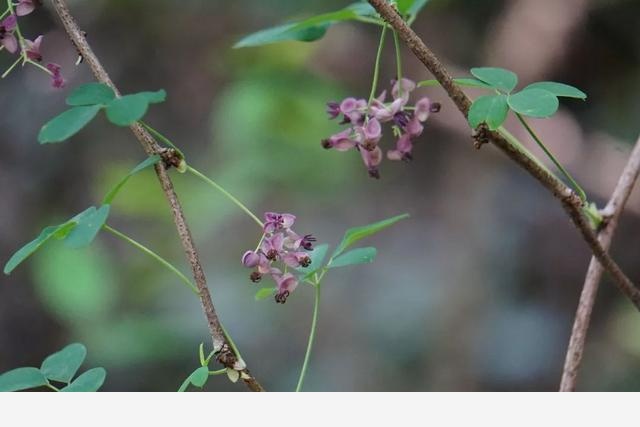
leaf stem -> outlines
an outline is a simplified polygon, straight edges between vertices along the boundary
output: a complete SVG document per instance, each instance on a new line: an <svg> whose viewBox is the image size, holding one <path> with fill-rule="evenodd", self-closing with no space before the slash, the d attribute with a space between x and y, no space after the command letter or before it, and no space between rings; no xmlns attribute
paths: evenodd
<svg viewBox="0 0 640 427"><path fill-rule="evenodd" d="M221 193L235 204L249 216L262 228L265 227L263 223L255 214L236 198L221 186L197 170L190 166L188 166L187 170L194 175L213 187Z"/></svg>
<svg viewBox="0 0 640 427"><path fill-rule="evenodd" d="M196 286L181 272L169 262L153 251L130 237L106 224L104 224L102 228L135 247L151 257L179 277L182 282L191 289L194 294L199 295L199 292Z"/></svg>
<svg viewBox="0 0 640 427"><path fill-rule="evenodd" d="M376 92L379 75L380 62L386 34L387 29L387 25L384 25L381 32L380 39L377 51L374 68L374 72L372 80L372 85L368 103L370 106L375 96L375 92Z"/></svg>
<svg viewBox="0 0 640 427"><path fill-rule="evenodd" d="M54 391L59 392L60 390L60 389L51 384L51 383L47 381L48 382L44 385L47 387L53 390Z"/></svg>
<svg viewBox="0 0 640 427"><path fill-rule="evenodd" d="M313 345L317 328L317 324L319 309L320 295L320 291L321 285L317 280L315 286L315 295L314 308L311 328L309 336L307 348L299 378L296 388L296 392L300 392L302 388L305 377L308 367L308 365Z"/></svg>
<svg viewBox="0 0 640 427"><path fill-rule="evenodd" d="M4 79L22 60L22 56L21 56L3 73L0 77L0 78Z"/></svg>
<svg viewBox="0 0 640 427"><path fill-rule="evenodd" d="M545 145L534 131L529 125L521 114L514 112L516 116L520 122L535 141L538 145L544 152L547 156L567 179L576 191L583 202L587 201L586 193L581 187L574 179L571 175L560 163Z"/></svg>

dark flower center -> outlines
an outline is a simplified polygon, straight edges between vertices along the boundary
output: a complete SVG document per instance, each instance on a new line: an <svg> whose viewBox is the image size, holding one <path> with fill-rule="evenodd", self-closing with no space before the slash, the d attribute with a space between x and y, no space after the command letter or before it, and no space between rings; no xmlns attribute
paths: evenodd
<svg viewBox="0 0 640 427"><path fill-rule="evenodd" d="M276 294L275 296L275 300L277 303L284 304L290 294L290 292L288 291L284 291L284 292Z"/></svg>
<svg viewBox="0 0 640 427"><path fill-rule="evenodd" d="M257 271L255 271L250 274L250 279L253 283L257 283L261 281L262 275L262 274Z"/></svg>
<svg viewBox="0 0 640 427"><path fill-rule="evenodd" d="M310 257L306 256L306 257L301 258L299 262L301 267L307 267L311 264L311 260Z"/></svg>

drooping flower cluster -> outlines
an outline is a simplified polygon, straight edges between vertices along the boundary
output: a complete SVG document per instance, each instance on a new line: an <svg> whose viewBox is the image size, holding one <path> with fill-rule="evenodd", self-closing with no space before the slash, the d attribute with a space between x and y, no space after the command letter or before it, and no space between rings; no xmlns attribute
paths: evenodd
<svg viewBox="0 0 640 427"><path fill-rule="evenodd" d="M285 303L287 298L298 287L298 280L293 274L286 272L288 268L308 267L312 262L306 251L313 251L313 244L316 239L310 234L299 236L292 228L296 218L293 214L283 213L265 212L264 219L263 235L257 251L246 251L242 257L242 263L246 267L255 269L250 276L251 282L258 283L264 275L271 275L276 284L276 291L275 300L279 303ZM284 267L284 271L276 266L279 261Z"/></svg>
<svg viewBox="0 0 640 427"><path fill-rule="evenodd" d="M392 82L391 94L393 99L386 103L386 90L377 97L368 102L364 99L349 97L340 102L328 102L327 107L327 112L331 120L343 115L342 125L347 123L350 127L322 141L322 146L327 149L335 149L339 151L347 151L353 149L359 151L371 177L380 178L378 167L382 160L383 154L379 144L382 137L382 123L390 123L393 133L397 137L395 149L387 150L387 159L410 161L412 158L413 140L422 134L423 124L428 118L431 113L440 111L439 103L433 103L426 97L419 99L414 106L407 106L410 95L417 85L411 80L405 78Z"/></svg>
<svg viewBox="0 0 640 427"><path fill-rule="evenodd" d="M1 75L4 79L21 61L24 66L27 62L35 65L40 69L50 75L53 88L60 88L64 87L65 81L61 74L61 68L58 64L52 63L47 63L45 67L39 64L43 59L40 52L40 48L43 38L42 34L33 41L22 37L18 28L18 18L29 14L34 11L37 6L41 6L41 0L20 0L13 5L15 13L8 9L3 15L9 14L5 18L0 21L0 50L4 49L11 54L19 53L19 58Z"/></svg>

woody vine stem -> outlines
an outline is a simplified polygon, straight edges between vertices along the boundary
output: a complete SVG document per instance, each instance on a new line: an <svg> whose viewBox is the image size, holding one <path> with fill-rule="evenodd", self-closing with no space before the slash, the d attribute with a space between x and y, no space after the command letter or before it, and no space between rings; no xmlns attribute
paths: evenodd
<svg viewBox="0 0 640 427"><path fill-rule="evenodd" d="M586 215L584 192L579 187L575 187L580 193L580 197L560 181L543 166L524 151L516 139L502 129L496 132L483 128L478 128L475 135L479 145L490 141L535 178L557 198L593 252L593 256L588 272L575 321L562 380L561 391L570 391L575 389L577 372L584 348L585 338L595 297L597 286L603 272L607 271L614 280L614 283L640 311L640 291L623 272L607 252L619 217L634 185L640 169L640 139L636 144L631 156L611 199L604 212L605 216L603 227L598 233L594 232ZM472 102L454 81L444 66L397 12L394 7L385 0L368 0L387 24L391 26L412 52L436 78L463 115L467 117ZM572 184L577 185L567 172L565 174ZM538 143L537 137L531 134Z"/></svg>
<svg viewBox="0 0 640 427"><path fill-rule="evenodd" d="M156 173L166 198L169 203L179 237L191 268L198 294L209 328L214 350L217 355L217 360L226 367L232 369L238 360L226 335L216 312L203 269L180 203L164 163L160 162L155 165ZM105 69L87 41L84 33L77 24L64 0L51 0L54 8L72 42L89 67L98 81L112 88L118 97L119 92ZM141 125L137 123L131 126L132 131L148 155L162 153L162 148L148 131ZM251 374L245 367L241 372L241 377L249 389L253 391L264 391L263 387Z"/></svg>

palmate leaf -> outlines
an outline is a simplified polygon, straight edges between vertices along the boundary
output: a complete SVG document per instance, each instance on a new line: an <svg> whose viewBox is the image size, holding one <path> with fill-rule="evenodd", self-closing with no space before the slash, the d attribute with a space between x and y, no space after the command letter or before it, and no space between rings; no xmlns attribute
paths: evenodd
<svg viewBox="0 0 640 427"><path fill-rule="evenodd" d="M58 352L51 354L44 360L40 369L47 379L65 383L69 383L76 373L86 356L87 352L86 348L83 344L75 343L67 346Z"/></svg>
<svg viewBox="0 0 640 427"><path fill-rule="evenodd" d="M0 377L0 392L10 392L24 390L41 386L47 384L47 380L38 368L31 367L22 367L3 373Z"/></svg>
<svg viewBox="0 0 640 427"><path fill-rule="evenodd" d="M552 93L546 90L537 88L531 88L520 91L508 97L508 106L514 111L520 114L537 118L543 118L552 116L558 110L559 104L558 98Z"/></svg>
<svg viewBox="0 0 640 427"><path fill-rule="evenodd" d="M501 126L507 116L509 108L507 101L507 95L487 95L477 98L473 103L469 110L468 117L468 121L471 127L475 128L482 123L486 123L490 130L494 130Z"/></svg>
<svg viewBox="0 0 640 427"><path fill-rule="evenodd" d="M64 239L67 246L74 248L79 248L89 245L95 238L97 234L106 221L110 209L110 205L103 205L98 209L93 206L78 214L69 220L61 224L45 227L35 239L29 242L13 254L4 267L4 274L9 274L21 263L52 238Z"/></svg>
<svg viewBox="0 0 640 427"><path fill-rule="evenodd" d="M244 37L235 44L233 48L252 47L283 41L314 41L323 37L330 26L338 22L353 20L363 17L371 17L376 15L375 11L368 3L358 2L337 11L314 16L304 20L292 22L256 32Z"/></svg>
<svg viewBox="0 0 640 427"><path fill-rule="evenodd" d="M570 85L562 83L547 81L533 83L524 88L523 91L530 89L542 89L550 92L557 97L566 97L580 99L584 100L587 98L587 94L580 90Z"/></svg>
<svg viewBox="0 0 640 427"><path fill-rule="evenodd" d="M375 247L366 247L362 248L357 248L347 252L343 253L339 256L335 258L331 262L328 267L333 268L348 266L353 265L369 263L373 262L377 254L377 251Z"/></svg>
<svg viewBox="0 0 640 427"><path fill-rule="evenodd" d="M98 209L91 207L79 214L72 219L76 224L76 225L65 238L65 243L68 247L75 248L79 248L90 245L106 221L110 210L110 205L103 205Z"/></svg>
<svg viewBox="0 0 640 427"><path fill-rule="evenodd" d="M106 107L107 118L114 124L120 126L128 126L141 119L146 113L150 103L156 103L163 102L166 98L166 93L163 89L156 92L142 92L128 95L112 100Z"/></svg>
<svg viewBox="0 0 640 427"><path fill-rule="evenodd" d="M69 138L77 133L91 121L102 107L99 105L91 105L87 106L77 106L70 109L53 118L42 127L38 136L38 140L41 144L61 142Z"/></svg>
<svg viewBox="0 0 640 427"><path fill-rule="evenodd" d="M192 372L189 376L182 384L178 390L178 392L182 392L186 391L187 387L191 384L197 387L202 388L206 383L208 379L209 375L209 371L207 366L201 366Z"/></svg>
<svg viewBox="0 0 640 427"><path fill-rule="evenodd" d="M344 235L342 240L331 257L334 259L350 246L362 239L378 232L392 225L401 220L409 217L408 213L397 216L364 226L356 227L347 230Z"/></svg>
<svg viewBox="0 0 640 427"><path fill-rule="evenodd" d="M396 0L397 7L399 12L404 16L415 17L427 4L430 0Z"/></svg>
<svg viewBox="0 0 640 427"><path fill-rule="evenodd" d="M98 367L89 370L80 375L71 384L59 390L62 392L97 392L103 384L106 377L106 372L104 368Z"/></svg>
<svg viewBox="0 0 640 427"><path fill-rule="evenodd" d="M34 239L15 252L5 265L3 272L8 275L22 262L36 251L52 237L63 238L67 235L76 224L74 221L67 221L65 223L44 228L38 236Z"/></svg>
<svg viewBox="0 0 640 427"><path fill-rule="evenodd" d="M470 71L473 76L494 88L504 92L509 93L516 87L518 80L517 75L511 71L502 68L486 67L479 67L477 68L472 68Z"/></svg>
<svg viewBox="0 0 640 427"><path fill-rule="evenodd" d="M101 83L88 83L80 86L73 90L73 92L66 98L66 103L71 106L78 106L95 105L99 104L106 105L115 98L115 92L108 86Z"/></svg>

